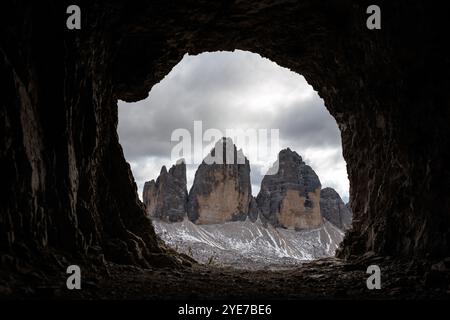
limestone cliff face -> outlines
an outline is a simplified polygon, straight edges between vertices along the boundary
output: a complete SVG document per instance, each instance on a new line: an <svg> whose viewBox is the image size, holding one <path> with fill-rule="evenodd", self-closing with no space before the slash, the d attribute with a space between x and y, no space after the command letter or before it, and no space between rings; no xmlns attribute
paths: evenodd
<svg viewBox="0 0 450 320"><path fill-rule="evenodd" d="M256 200L251 194L250 171L249 162L244 156L241 150L237 151L232 141L224 138L217 143L215 147L199 167L196 174L194 184L188 197L186 186L186 166L183 161L172 167L168 172L164 165L157 180L152 180L145 183L143 193L143 201L146 206L146 211L149 217L170 222L182 221L187 215L190 220L198 224L219 224L223 222L248 219L254 223L259 215L263 221L277 227L283 227L291 229L306 229L318 227L323 223L322 216L342 230L346 230L350 227L352 216L351 212L334 189L326 188L321 191L320 181L314 171L302 161L301 157L295 152L288 149L280 151L279 158L271 172L263 180L260 193Z"/></svg>
<svg viewBox="0 0 450 320"><path fill-rule="evenodd" d="M211 224L222 223L228 221L245 220L248 214L252 198L251 192L250 173L250 168L249 163L240 150L238 152L231 139L223 139L217 142L211 153L207 156L199 167L196 173L193 185L189 193L188 208L188 216L190 220L198 224Z"/></svg>
<svg viewBox="0 0 450 320"><path fill-rule="evenodd" d="M314 171L302 161L302 158L295 152L288 148L281 151L278 156L278 160L274 167L279 167L263 178L260 191L256 199L260 217L263 221L271 224L277 227L282 227L290 229L301 229L318 227L323 224L323 220L320 210L320 196L321 184L318 177Z"/></svg>
<svg viewBox="0 0 450 320"><path fill-rule="evenodd" d="M146 206L146 211L149 216L155 218L169 222L173 222L182 221L186 215L187 192L186 183L186 166L184 162L180 162L170 168L168 173L165 166L162 167L161 172L156 181L152 180L145 183L143 193L143 201Z"/></svg>
<svg viewBox="0 0 450 320"><path fill-rule="evenodd" d="M346 230L350 228L352 220L352 213L350 209L344 203L338 193L332 188L325 188L321 190L320 204L322 216L329 221L342 230Z"/></svg>

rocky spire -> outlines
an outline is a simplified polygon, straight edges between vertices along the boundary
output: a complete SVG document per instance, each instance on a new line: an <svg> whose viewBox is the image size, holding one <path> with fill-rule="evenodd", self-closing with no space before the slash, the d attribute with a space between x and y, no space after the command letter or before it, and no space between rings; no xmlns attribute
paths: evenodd
<svg viewBox="0 0 450 320"><path fill-rule="evenodd" d="M237 151L236 147L230 138L223 138L215 144L215 146L199 166L195 176L193 185L189 193L188 208L188 216L190 220L198 224L207 224L222 223L227 221L244 220L247 218L252 198L251 192L250 173L249 161L245 157L241 150Z"/></svg>
<svg viewBox="0 0 450 320"><path fill-rule="evenodd" d="M274 226L295 229L313 228L322 225L323 221L320 210L320 196L321 184L318 177L311 167L305 164L300 155L288 148L279 152L278 158L273 167L262 180L261 189L256 199L261 220Z"/></svg>
<svg viewBox="0 0 450 320"><path fill-rule="evenodd" d="M146 206L147 214L151 217L171 222L182 221L186 215L187 192L186 181L186 166L183 160L177 162L177 164L171 167L168 172L165 166L162 167L160 174L156 181L152 180L145 183L143 193L143 201Z"/></svg>

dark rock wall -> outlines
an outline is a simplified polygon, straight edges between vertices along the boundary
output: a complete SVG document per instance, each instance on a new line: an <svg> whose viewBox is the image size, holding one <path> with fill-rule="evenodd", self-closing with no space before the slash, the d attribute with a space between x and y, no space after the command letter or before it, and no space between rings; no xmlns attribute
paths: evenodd
<svg viewBox="0 0 450 320"><path fill-rule="evenodd" d="M115 52L112 34L105 34L103 28L110 27L109 11L91 7L85 11L90 24L84 23L82 31L76 32L65 29L66 6L58 2L27 3L6 1L1 4L0 82L2 86L3 98L0 103L0 173L1 179L0 250L28 260L50 250L68 252L79 257L85 257L90 252L104 254L108 260L144 265L152 262L152 254L162 252L149 220L143 215L144 207L137 197L136 188L129 165L125 161L117 134L117 108L111 80L111 63Z"/></svg>
<svg viewBox="0 0 450 320"><path fill-rule="evenodd" d="M167 222L174 222L181 221L186 217L188 196L186 182L186 165L183 160L170 168L168 172L165 166L162 167L160 174L156 181L152 180L145 183L143 190L143 202L146 206L146 212L151 218L155 218L163 220Z"/></svg>
<svg viewBox="0 0 450 320"><path fill-rule="evenodd" d="M352 217L352 213L350 209L346 206L337 192L332 188L327 187L321 190L320 197L320 206L321 212L323 217L336 226L342 230L346 230L351 227Z"/></svg>
<svg viewBox="0 0 450 320"><path fill-rule="evenodd" d="M153 254L162 251L138 197L129 166L125 161L117 136L117 98L132 102L145 98L152 86L163 78L185 53L194 54L206 51L239 49L253 51L305 76L322 97L340 127L351 187L351 205L354 216L353 229L345 238L339 256L347 257L371 250L381 254L433 256L449 255L450 175L448 165L450 158L449 58L444 46L448 41L446 11L428 1L378 2L382 9L382 30L368 31L365 26L367 4L349 0L285 2L279 0L227 2L183 1L120 2L78 2L82 9L82 31L65 30L66 8L70 3L63 1L2 1L0 5L0 82L3 94L0 103L0 174L1 178L0 251L38 257L40 252L53 248L84 255L92 248L100 248L107 258L144 264L154 261Z"/></svg>

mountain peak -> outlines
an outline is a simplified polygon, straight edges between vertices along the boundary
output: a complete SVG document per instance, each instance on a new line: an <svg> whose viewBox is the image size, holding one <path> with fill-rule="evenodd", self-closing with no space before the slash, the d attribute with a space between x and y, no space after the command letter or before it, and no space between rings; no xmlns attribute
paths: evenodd
<svg viewBox="0 0 450 320"><path fill-rule="evenodd" d="M242 150L237 151L236 147L230 138L222 137L215 145L208 156L203 161L198 168L195 176L193 185L189 193L188 212L188 216L190 220L198 224L212 224L238 220L245 220L250 210L251 201L253 198L251 194L250 171L249 161L245 157Z"/></svg>
<svg viewBox="0 0 450 320"><path fill-rule="evenodd" d="M175 165L174 165L170 168L169 173L171 175L180 181L184 181L185 184L186 182L186 165L183 159L177 161Z"/></svg>
<svg viewBox="0 0 450 320"><path fill-rule="evenodd" d="M227 137L223 137L216 142L214 148L210 152L205 158L203 162L207 164L247 164L248 162L247 158L246 158L241 149L238 152L236 146L231 138Z"/></svg>
<svg viewBox="0 0 450 320"><path fill-rule="evenodd" d="M186 181L186 166L184 162L178 163L173 165L167 173L166 165L162 167L160 175L156 180L152 180L144 184L143 197L143 201L146 206L146 211L149 216L155 218L170 222L182 221L186 215L187 192Z"/></svg>
<svg viewBox="0 0 450 320"><path fill-rule="evenodd" d="M289 148L280 150L278 160L264 177L261 184L261 189L256 199L258 207L260 210L261 218L273 225L293 229L301 229L318 227L324 223L320 211L320 194L321 184L319 178L312 168L304 163L300 155Z"/></svg>
<svg viewBox="0 0 450 320"><path fill-rule="evenodd" d="M295 151L291 150L288 146L288 148L283 149L279 152L278 157L280 160L289 161L287 160L298 161L303 161L301 156Z"/></svg>

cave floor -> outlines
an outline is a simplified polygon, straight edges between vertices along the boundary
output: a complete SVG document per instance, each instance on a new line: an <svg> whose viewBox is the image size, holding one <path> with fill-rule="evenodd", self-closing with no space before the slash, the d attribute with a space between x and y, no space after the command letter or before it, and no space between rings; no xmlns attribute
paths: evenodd
<svg viewBox="0 0 450 320"><path fill-rule="evenodd" d="M129 266L109 265L110 277L86 282L82 290L71 291L65 290L56 295L62 298L105 299L268 299L427 299L448 299L450 295L448 280L448 271L435 273L424 272L423 264L415 262L401 262L383 258L377 261L362 261L350 263L333 258L327 258L308 263L296 268L279 271L249 271L196 265L182 270L175 270L167 268L159 269L141 269ZM366 280L370 275L366 273L368 264L379 264L381 271L381 290L369 290L366 285Z"/></svg>
<svg viewBox="0 0 450 320"><path fill-rule="evenodd" d="M114 264L106 261L107 272L95 273L82 268L81 290L68 290L66 286L67 274L60 267L50 273L24 267L20 272L12 272L0 269L0 298L13 299L136 299L195 300L264 299L268 300L331 299L450 299L450 258L436 264L417 260L394 260L388 257L368 257L348 262L334 258L319 259L302 265L282 270L273 271L265 270L254 271L215 267L197 264L177 269L171 267L144 269L133 266ZM368 265L379 265L381 272L381 289L368 290L366 283L367 278L371 275L366 273Z"/></svg>

